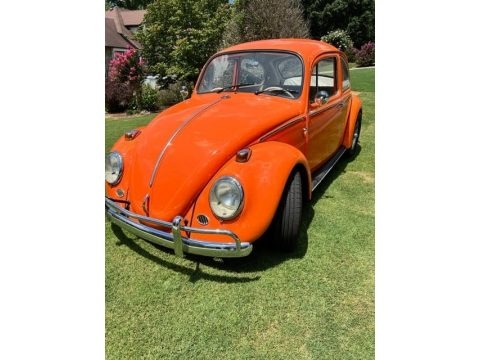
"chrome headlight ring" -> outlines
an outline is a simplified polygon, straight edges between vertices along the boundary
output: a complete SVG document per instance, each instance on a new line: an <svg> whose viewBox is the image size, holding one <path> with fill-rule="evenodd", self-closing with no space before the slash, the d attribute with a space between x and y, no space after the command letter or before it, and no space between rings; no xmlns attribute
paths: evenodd
<svg viewBox="0 0 480 360"><path fill-rule="evenodd" d="M115 185L119 183L121 179L123 172L123 159L120 153L115 150L107 155L105 162L105 181L111 185Z"/></svg>
<svg viewBox="0 0 480 360"><path fill-rule="evenodd" d="M223 176L216 181L210 190L209 197L209 201L211 209L215 216L223 220L229 220L234 218L239 215L243 207L244 199L244 194L242 186L238 180L231 176Z"/></svg>

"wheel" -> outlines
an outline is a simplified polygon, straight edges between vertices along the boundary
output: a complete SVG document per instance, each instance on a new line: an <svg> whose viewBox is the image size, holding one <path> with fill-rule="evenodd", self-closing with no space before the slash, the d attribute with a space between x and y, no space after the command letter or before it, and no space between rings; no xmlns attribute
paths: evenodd
<svg viewBox="0 0 480 360"><path fill-rule="evenodd" d="M284 251L290 251L294 250L298 242L298 238L302 214L302 184L300 172L297 169L289 178L272 224L271 239L275 246Z"/></svg>
<svg viewBox="0 0 480 360"><path fill-rule="evenodd" d="M360 112L356 121L356 122L353 135L352 144L350 148L348 150L348 154L351 156L355 155L358 149L358 146L361 129L362 114Z"/></svg>

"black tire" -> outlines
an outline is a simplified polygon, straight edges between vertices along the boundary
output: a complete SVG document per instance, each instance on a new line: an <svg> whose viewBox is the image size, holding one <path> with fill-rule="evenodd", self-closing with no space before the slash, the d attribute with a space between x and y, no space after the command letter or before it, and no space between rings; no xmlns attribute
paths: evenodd
<svg viewBox="0 0 480 360"><path fill-rule="evenodd" d="M361 129L362 115L361 111L358 115L355 126L354 131L352 143L351 147L348 150L348 154L349 156L353 156L357 153L358 149L358 145L360 136Z"/></svg>
<svg viewBox="0 0 480 360"><path fill-rule="evenodd" d="M293 251L298 243L298 237L300 228L302 213L302 182L300 173L297 169L290 177L285 188L283 195L272 223L271 242L279 249L283 251Z"/></svg>

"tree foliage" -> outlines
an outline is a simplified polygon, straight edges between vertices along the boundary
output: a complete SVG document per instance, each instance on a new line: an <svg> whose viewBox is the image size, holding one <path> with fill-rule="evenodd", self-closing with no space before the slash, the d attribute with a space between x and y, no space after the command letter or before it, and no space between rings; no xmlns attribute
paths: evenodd
<svg viewBox="0 0 480 360"><path fill-rule="evenodd" d="M236 0L233 5L233 12L232 17L228 24L224 35L223 42L224 47L248 41L276 38L305 38L309 36L309 27L303 16L303 8L300 0Z"/></svg>
<svg viewBox="0 0 480 360"><path fill-rule="evenodd" d="M106 9L109 9L114 7L115 6L131 10L135 10L146 9L147 5L151 3L152 3L153 0L106 0L105 5Z"/></svg>
<svg viewBox="0 0 480 360"><path fill-rule="evenodd" d="M311 35L315 38L320 38L331 31L338 29L342 29L346 30L357 48L369 41L374 41L375 37L374 20L374 6L375 8L374 0L302 0L305 10L305 15L310 23L310 29Z"/></svg>
<svg viewBox="0 0 480 360"><path fill-rule="evenodd" d="M150 72L161 76L177 74L179 80L194 81L198 75L201 68L207 59L218 49L226 23L230 14L230 7L227 0L157 0L148 6L144 21L144 27L137 32L136 36L143 46L143 55L148 63Z"/></svg>

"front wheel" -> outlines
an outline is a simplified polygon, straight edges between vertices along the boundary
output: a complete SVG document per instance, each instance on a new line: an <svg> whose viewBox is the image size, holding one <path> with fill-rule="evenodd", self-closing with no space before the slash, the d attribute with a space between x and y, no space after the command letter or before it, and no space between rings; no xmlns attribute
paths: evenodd
<svg viewBox="0 0 480 360"><path fill-rule="evenodd" d="M298 243L298 238L302 214L302 184L300 171L296 170L290 177L285 189L272 224L272 242L276 244L279 249L286 251L293 251Z"/></svg>

